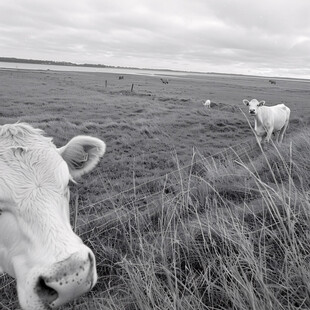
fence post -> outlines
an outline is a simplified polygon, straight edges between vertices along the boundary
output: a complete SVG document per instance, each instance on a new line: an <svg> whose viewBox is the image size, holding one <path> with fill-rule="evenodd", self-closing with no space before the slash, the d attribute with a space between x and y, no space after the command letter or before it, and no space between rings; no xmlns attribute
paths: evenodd
<svg viewBox="0 0 310 310"><path fill-rule="evenodd" d="M131 91L132 92L133 92L134 84L132 82Z"/></svg>

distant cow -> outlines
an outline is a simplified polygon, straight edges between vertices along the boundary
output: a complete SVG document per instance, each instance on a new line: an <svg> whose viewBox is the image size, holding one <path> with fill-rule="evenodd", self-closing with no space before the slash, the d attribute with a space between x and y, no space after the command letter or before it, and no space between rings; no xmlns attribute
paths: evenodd
<svg viewBox="0 0 310 310"><path fill-rule="evenodd" d="M161 82L165 84L168 84L168 79L160 78Z"/></svg>
<svg viewBox="0 0 310 310"><path fill-rule="evenodd" d="M283 136L288 126L290 115L290 109L283 104L279 104L274 106L264 106L265 101L260 101L253 99L250 101L244 99L243 102L246 106L249 106L249 114L254 116L255 121L255 125L254 129L259 142L260 143L264 135L266 135L265 141L269 143L272 133L278 134L277 140L280 144L283 140Z"/></svg>
<svg viewBox="0 0 310 310"><path fill-rule="evenodd" d="M276 85L276 81L274 80L269 80L269 83L273 85Z"/></svg>
<svg viewBox="0 0 310 310"><path fill-rule="evenodd" d="M124 78L124 76L119 76L119 80L123 80Z"/></svg>
<svg viewBox="0 0 310 310"><path fill-rule="evenodd" d="M207 100L202 104L208 108L212 107L211 106L211 102L209 99Z"/></svg>
<svg viewBox="0 0 310 310"><path fill-rule="evenodd" d="M97 276L95 258L93 253L71 229L69 215L69 181L76 179L94 168L105 151L105 143L97 138L86 136L79 136L75 137L63 147L58 148L53 144L52 139L44 136L42 131L24 123L0 125L0 273L4 271L16 279L19 302L23 310L45 310L59 307L88 291L96 284Z"/></svg>

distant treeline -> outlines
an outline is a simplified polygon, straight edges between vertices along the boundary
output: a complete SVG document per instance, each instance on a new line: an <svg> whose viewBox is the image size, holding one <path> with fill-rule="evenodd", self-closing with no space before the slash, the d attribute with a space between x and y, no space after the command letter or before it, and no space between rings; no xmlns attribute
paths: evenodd
<svg viewBox="0 0 310 310"><path fill-rule="evenodd" d="M9 57L0 57L0 62L5 62L24 63L40 64L49 65L54 65L71 66L90 67L95 67L106 68L111 67L113 66L108 66L101 64L78 64L70 62L59 61L41 60L25 59Z"/></svg>

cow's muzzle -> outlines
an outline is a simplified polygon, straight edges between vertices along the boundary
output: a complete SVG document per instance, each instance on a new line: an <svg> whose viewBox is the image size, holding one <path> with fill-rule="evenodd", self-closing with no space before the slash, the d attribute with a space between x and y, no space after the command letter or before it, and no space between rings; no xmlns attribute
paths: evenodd
<svg viewBox="0 0 310 310"><path fill-rule="evenodd" d="M51 308L56 308L72 300L89 291L95 284L97 280L97 276L94 256L92 252L82 254L80 253L74 253L68 258L51 266L48 271L43 272L39 277L35 289L36 293L44 305L47 305Z"/></svg>

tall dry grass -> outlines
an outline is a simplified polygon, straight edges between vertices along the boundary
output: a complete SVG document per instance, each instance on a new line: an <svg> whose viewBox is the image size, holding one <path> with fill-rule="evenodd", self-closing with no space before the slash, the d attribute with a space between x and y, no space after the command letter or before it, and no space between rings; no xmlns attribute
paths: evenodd
<svg viewBox="0 0 310 310"><path fill-rule="evenodd" d="M141 200L138 185L131 200L125 205L120 205L115 197L109 199L110 211L102 206L108 201L80 210L76 228L78 233L94 251L97 258L99 278L98 284L92 292L62 309L144 309L288 309L310 309L309 282L310 238L310 177L309 168L310 134L308 130L295 136L292 142L279 146L270 146L267 151L255 151L243 157L236 154L226 156L226 161L211 160L196 153L189 168L182 169L175 158L177 169L174 175L167 175L162 183L148 183L148 192L157 194ZM18 309L14 283L8 276L0 276L1 297L0 306L4 309Z"/></svg>
<svg viewBox="0 0 310 310"><path fill-rule="evenodd" d="M89 222L80 227L85 240L95 250L98 261L99 283L91 294L75 303L75 309L239 309L310 309L309 283L310 264L310 208L309 193L310 177L309 168L310 132L306 131L295 136L292 142L279 146L270 146L268 150L251 154L244 161L237 156L228 158L227 162L208 161L201 157L193 161L190 169L179 169L178 182L174 182L173 191L165 191L168 182L162 185L161 193L142 206L134 201L124 210L119 209L117 202L111 209L109 216L103 216L99 225Z"/></svg>

